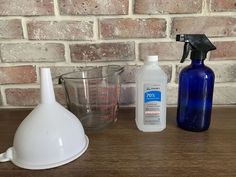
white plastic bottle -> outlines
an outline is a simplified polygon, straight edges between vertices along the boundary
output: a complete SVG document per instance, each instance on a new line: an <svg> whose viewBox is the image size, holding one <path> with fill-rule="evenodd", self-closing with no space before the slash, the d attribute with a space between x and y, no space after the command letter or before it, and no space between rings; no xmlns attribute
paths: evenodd
<svg viewBox="0 0 236 177"><path fill-rule="evenodd" d="M158 62L158 56L148 56L143 65L136 75L136 116L135 118L138 129L145 132L160 132L166 128L166 97L167 77L164 71L159 67Z"/></svg>

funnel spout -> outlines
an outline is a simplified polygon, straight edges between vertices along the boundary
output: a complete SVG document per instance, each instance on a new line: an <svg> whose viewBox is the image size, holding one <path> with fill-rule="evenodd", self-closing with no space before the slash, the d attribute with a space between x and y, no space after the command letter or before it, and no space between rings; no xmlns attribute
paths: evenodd
<svg viewBox="0 0 236 177"><path fill-rule="evenodd" d="M52 79L51 75L50 68L41 68L40 79L40 83L41 87L40 85L41 97L41 101L42 105L44 103L52 103L56 101L55 98L54 90L53 88Z"/></svg>

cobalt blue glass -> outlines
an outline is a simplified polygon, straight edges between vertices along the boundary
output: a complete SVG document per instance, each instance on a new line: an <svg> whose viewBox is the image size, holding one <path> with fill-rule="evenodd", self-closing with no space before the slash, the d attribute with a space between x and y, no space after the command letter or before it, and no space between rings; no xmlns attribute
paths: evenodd
<svg viewBox="0 0 236 177"><path fill-rule="evenodd" d="M191 65L188 66L181 71L179 79L179 95L178 99L177 118L177 123L179 127L186 130L195 131L203 131L208 129L210 125L211 117L212 104L214 84L214 77L215 79L214 73L210 68L204 65L204 60L193 59Z"/></svg>

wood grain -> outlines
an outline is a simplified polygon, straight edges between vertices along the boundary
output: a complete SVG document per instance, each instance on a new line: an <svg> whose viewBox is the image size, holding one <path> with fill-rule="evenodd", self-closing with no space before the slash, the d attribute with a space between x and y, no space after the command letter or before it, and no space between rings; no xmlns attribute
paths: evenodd
<svg viewBox="0 0 236 177"><path fill-rule="evenodd" d="M120 110L117 123L112 127L103 130L99 132L86 132L90 140L89 147L85 154L78 159L66 165L56 168L48 170L38 170L34 171L21 169L15 166L10 162L4 163L0 163L0 177L57 177L61 176L70 177L148 177L162 176L165 177L169 176L174 177L180 176L185 177L189 176L194 177L214 177L218 176L223 177L231 177L236 176L236 107L227 107L223 108L214 108L212 118L212 123L209 131L198 133L185 131L176 127L175 118L176 108L169 108L167 118L167 129L160 133L144 133L137 130L134 120L134 109L124 109ZM0 110L0 152L2 152L12 145L13 136L18 125L29 112L29 110Z"/></svg>

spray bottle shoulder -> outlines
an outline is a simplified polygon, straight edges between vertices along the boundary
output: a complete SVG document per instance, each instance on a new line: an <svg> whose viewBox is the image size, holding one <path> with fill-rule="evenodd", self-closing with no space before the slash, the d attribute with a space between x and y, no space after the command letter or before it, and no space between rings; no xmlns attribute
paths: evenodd
<svg viewBox="0 0 236 177"><path fill-rule="evenodd" d="M213 79L215 78L214 71L209 67L205 65L203 60L192 60L191 64L183 68L180 73L180 77L185 75L192 79L200 78L209 79Z"/></svg>

